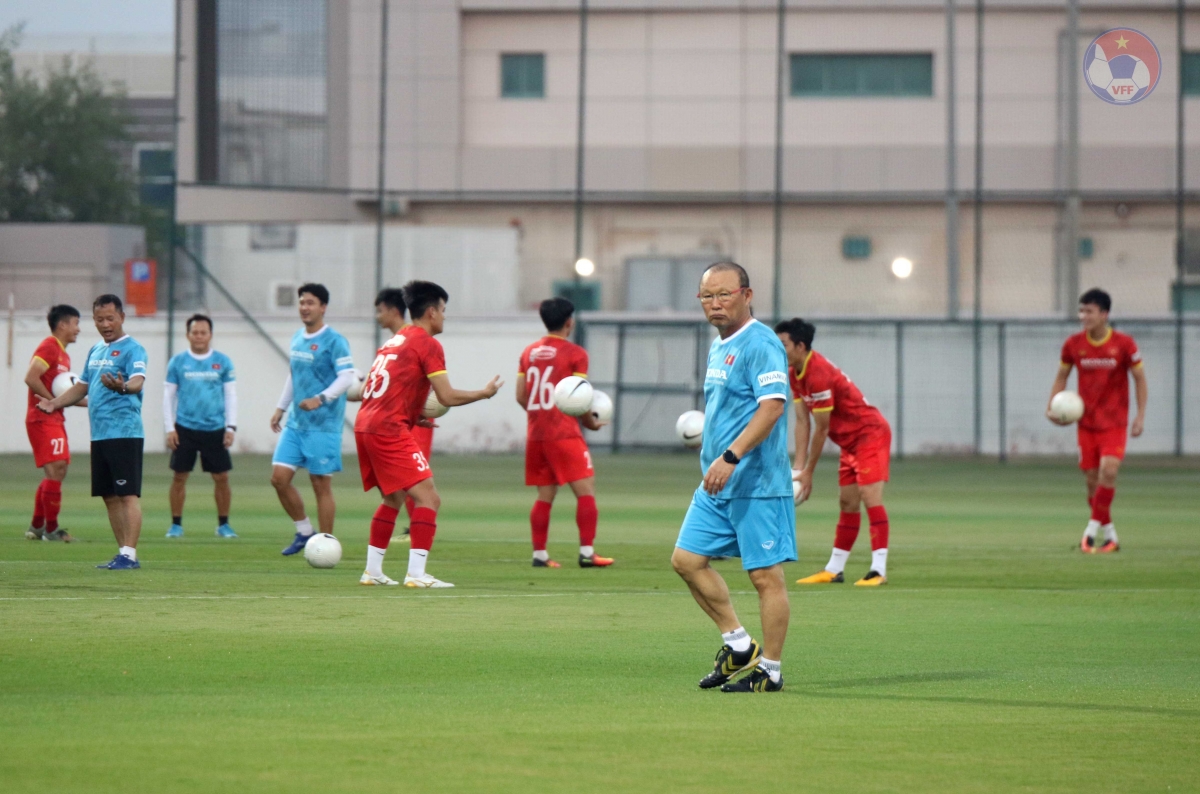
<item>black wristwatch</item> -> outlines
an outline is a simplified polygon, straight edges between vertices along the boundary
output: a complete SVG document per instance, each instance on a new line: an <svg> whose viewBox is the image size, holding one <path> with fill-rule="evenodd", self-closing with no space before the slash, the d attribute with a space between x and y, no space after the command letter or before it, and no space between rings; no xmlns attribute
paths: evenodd
<svg viewBox="0 0 1200 794"><path fill-rule="evenodd" d="M236 434L237 429L236 425L227 425L225 429L230 432L235 432Z"/></svg>
<svg viewBox="0 0 1200 794"><path fill-rule="evenodd" d="M727 463L734 465L738 464L740 462L740 458L734 453L730 449L726 449L721 458Z"/></svg>

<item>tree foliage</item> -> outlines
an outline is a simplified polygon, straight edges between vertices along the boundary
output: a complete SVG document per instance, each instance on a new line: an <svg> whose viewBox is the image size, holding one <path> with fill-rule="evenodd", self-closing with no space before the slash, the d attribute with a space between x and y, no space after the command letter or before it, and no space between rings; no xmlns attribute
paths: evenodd
<svg viewBox="0 0 1200 794"><path fill-rule="evenodd" d="M128 129L131 120L119 91L108 90L90 64L73 65L66 59L42 80L27 71L18 72L11 52L20 41L21 29L14 26L0 35L0 221L51 222L145 223L145 214L138 204L135 182L120 157L119 147L131 141Z"/></svg>

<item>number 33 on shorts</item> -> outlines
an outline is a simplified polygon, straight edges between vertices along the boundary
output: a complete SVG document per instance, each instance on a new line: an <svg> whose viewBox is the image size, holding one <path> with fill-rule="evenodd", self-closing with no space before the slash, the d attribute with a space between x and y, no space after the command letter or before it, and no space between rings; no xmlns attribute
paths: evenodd
<svg viewBox="0 0 1200 794"><path fill-rule="evenodd" d="M421 452L412 452L412 457L416 463L416 468L418 472L424 472L429 470L429 465L427 460Z"/></svg>

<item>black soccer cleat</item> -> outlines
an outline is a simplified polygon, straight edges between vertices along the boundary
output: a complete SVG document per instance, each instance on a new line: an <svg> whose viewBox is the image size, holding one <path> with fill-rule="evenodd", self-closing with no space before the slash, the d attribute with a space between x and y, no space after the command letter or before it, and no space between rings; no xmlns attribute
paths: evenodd
<svg viewBox="0 0 1200 794"><path fill-rule="evenodd" d="M557 562L549 559L545 560L541 560L536 557L532 559L532 567L537 568L559 568L562 566Z"/></svg>
<svg viewBox="0 0 1200 794"><path fill-rule="evenodd" d="M751 638L751 646L747 651L740 653L736 652L728 645L724 645L718 650L714 663L714 669L699 682L700 688L705 689L715 688L727 683L732 678L742 672L755 666L761 658L761 646Z"/></svg>
<svg viewBox="0 0 1200 794"><path fill-rule="evenodd" d="M779 692L785 687L781 676L778 684L772 681L767 671L761 667L756 667L751 674L743 677L737 681L724 684L721 688L721 692Z"/></svg>

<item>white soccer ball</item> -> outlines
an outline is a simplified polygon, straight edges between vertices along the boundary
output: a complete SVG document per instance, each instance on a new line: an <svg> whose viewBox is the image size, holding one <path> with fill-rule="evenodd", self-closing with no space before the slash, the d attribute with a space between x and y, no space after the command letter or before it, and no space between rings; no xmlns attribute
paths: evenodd
<svg viewBox="0 0 1200 794"><path fill-rule="evenodd" d="M705 416L702 411L690 410L681 415L677 421L675 430L678 436L685 446L691 448L701 447Z"/></svg>
<svg viewBox="0 0 1200 794"><path fill-rule="evenodd" d="M554 401L557 408L565 414L576 417L581 416L590 409L594 395L594 391L590 383L584 378L577 376L568 376L559 381L554 390Z"/></svg>
<svg viewBox="0 0 1200 794"><path fill-rule="evenodd" d="M51 392L55 398L60 396L73 386L79 382L79 378L74 373L68 372L58 374L53 380L51 387Z"/></svg>
<svg viewBox="0 0 1200 794"><path fill-rule="evenodd" d="M801 485L798 479L794 479L800 474L800 471L796 469L792 469L792 475L793 499L795 504L798 505L802 504L804 500L800 499L801 489Z"/></svg>
<svg viewBox="0 0 1200 794"><path fill-rule="evenodd" d="M610 397L603 392L598 390L594 390L590 410L591 413L596 422L602 425L611 423L613 419L614 409L613 403Z"/></svg>
<svg viewBox="0 0 1200 794"><path fill-rule="evenodd" d="M449 407L442 405L437 398L435 393L431 390L427 398L422 414L424 418L434 419L442 417L449 411Z"/></svg>
<svg viewBox="0 0 1200 794"><path fill-rule="evenodd" d="M348 401L356 402L362 400L366 379L366 374L357 369L354 369L354 379L351 384L346 393Z"/></svg>
<svg viewBox="0 0 1200 794"><path fill-rule="evenodd" d="M342 557L342 548L340 543L334 535L326 533L317 533L306 543L304 552L305 558L312 567L326 569L335 567Z"/></svg>
<svg viewBox="0 0 1200 794"><path fill-rule="evenodd" d="M1078 421L1084 414L1085 409L1083 400L1076 391L1065 390L1053 395L1050 406L1050 412L1058 420L1065 423L1072 423Z"/></svg>

